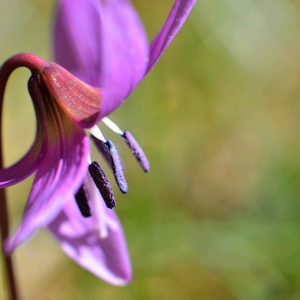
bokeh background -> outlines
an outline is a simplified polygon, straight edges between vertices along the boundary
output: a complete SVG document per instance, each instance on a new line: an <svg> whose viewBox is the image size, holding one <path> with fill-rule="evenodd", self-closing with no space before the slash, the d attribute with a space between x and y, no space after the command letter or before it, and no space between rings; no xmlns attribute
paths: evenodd
<svg viewBox="0 0 300 300"><path fill-rule="evenodd" d="M126 175L129 185L129 193L123 197L114 186L117 203L116 209L124 227L132 260L134 275L132 283L122 288L111 286L81 268L64 254L46 230L42 230L29 242L15 252L23 299L67 299L178 300L182 299L227 300L273 300L300 299L300 71L300 0L198 0L188 19L157 65L127 100L111 117L121 128L131 130L145 151L151 163L151 172L145 176L119 137L100 125L117 146L126 166ZM0 0L0 63L17 52L32 52L48 60L52 60L51 37L52 12L55 6L55 0ZM23 155L33 142L35 131L35 116L26 88L29 71L17 70L11 78L5 99L4 124L5 164L10 165ZM133 0L151 39L162 24L173 4L172 0ZM8 189L12 227L17 226L33 179L29 179ZM0 288L0 299L4 299L5 289L1 279ZM102 160L94 150L93 159Z"/></svg>

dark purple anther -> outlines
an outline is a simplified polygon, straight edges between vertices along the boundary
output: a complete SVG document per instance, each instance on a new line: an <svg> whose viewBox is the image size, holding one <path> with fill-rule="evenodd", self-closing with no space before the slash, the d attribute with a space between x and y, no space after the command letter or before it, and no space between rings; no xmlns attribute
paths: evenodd
<svg viewBox="0 0 300 300"><path fill-rule="evenodd" d="M111 209L115 206L115 202L113 193L109 182L102 168L98 163L98 162L94 161L93 163L89 165L89 172L94 181L95 184L99 190L102 196L107 207Z"/></svg>
<svg viewBox="0 0 300 300"><path fill-rule="evenodd" d="M120 191L124 194L126 194L128 190L128 186L124 176L124 173L119 155L117 149L111 141L112 140L107 140L104 144L106 145L110 157L110 161L114 176L117 184L118 184Z"/></svg>
<svg viewBox="0 0 300 300"><path fill-rule="evenodd" d="M105 145L103 141L99 139L92 135L90 135L95 145L104 159L111 168L110 158L107 147ZM124 164L121 158L120 159L121 163L123 170L125 169ZM105 137L104 133L103 136Z"/></svg>
<svg viewBox="0 0 300 300"><path fill-rule="evenodd" d="M150 167L149 162L147 158L142 149L137 142L130 132L127 129L121 136L126 143L128 145L136 159L145 172L149 172Z"/></svg>
<svg viewBox="0 0 300 300"><path fill-rule="evenodd" d="M75 197L76 202L81 213L83 217L87 218L92 216L89 204L88 203L89 198L86 190L86 187L83 183L82 185L76 194Z"/></svg>

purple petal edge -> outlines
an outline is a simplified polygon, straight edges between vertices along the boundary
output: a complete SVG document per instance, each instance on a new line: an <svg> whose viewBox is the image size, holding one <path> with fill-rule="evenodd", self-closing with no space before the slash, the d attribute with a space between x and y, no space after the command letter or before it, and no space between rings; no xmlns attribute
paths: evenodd
<svg viewBox="0 0 300 300"><path fill-rule="evenodd" d="M193 6L196 2L196 0L177 0L172 8L168 17L165 23L153 40L150 46L150 58L148 63L147 70L145 75L152 69L177 33L185 21L189 14Z"/></svg>

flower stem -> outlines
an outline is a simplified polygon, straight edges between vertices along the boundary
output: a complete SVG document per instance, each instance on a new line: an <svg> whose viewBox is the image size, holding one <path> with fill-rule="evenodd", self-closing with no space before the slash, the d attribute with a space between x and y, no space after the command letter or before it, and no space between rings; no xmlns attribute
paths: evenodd
<svg viewBox="0 0 300 300"><path fill-rule="evenodd" d="M3 169L2 136L2 113L3 99L5 87L9 76L13 70L21 66L27 67L33 71L38 71L47 63L42 60L32 55L24 53L14 56L4 63L0 70L0 169ZM5 272L9 289L9 300L19 300L20 298L18 291L16 277L14 271L14 266L12 258L10 254L8 255L4 255L5 268ZM6 196L5 189L0 189L0 224L1 242L2 247L6 238L9 234L9 218L7 201Z"/></svg>
<svg viewBox="0 0 300 300"><path fill-rule="evenodd" d="M6 198L6 194L4 189L0 189L0 224L1 238L2 246L6 237L8 236L9 232L9 223L8 210ZM13 261L11 255L6 255L8 256L4 256L5 265L6 273L9 289L9 299L12 300L16 300L21 299L18 297L18 293L17 284L14 272Z"/></svg>

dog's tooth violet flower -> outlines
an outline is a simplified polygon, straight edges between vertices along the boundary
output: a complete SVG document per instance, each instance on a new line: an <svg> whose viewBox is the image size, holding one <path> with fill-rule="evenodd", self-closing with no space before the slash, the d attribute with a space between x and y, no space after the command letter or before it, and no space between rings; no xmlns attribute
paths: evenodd
<svg viewBox="0 0 300 300"><path fill-rule="evenodd" d="M80 81L61 67L53 63L49 63L32 54L22 53L14 56L6 61L0 69L0 97L2 105L5 86L12 71L19 67L26 67L30 69L32 74L28 83L28 89L34 105L37 119L37 131L35 141L28 153L18 162L5 169L0 169L0 188L4 188L20 182L36 171L35 177L20 225L13 235L4 242L4 250L8 255L41 227L48 226L50 230L57 238L65 252L81 265L103 279L115 285L124 285L131 280L131 266L124 235L121 225L114 211L108 210L115 205L113 194L109 182L99 180L106 178L103 169L101 174L87 171L95 164L90 162L89 140L83 128L93 126L91 130L107 147L108 156L115 161L119 160L118 154L112 142L104 139L98 127L93 127L98 115L101 110L102 94L101 89L95 89ZM123 186L125 181L122 166L110 164L114 173L118 173L117 180L122 180ZM98 183L96 187L94 181Z"/></svg>
<svg viewBox="0 0 300 300"><path fill-rule="evenodd" d="M176 0L165 23L149 46L143 26L138 15L128 0L60 0L59 4L55 29L55 51L56 63L47 62L33 54L23 53L13 56L4 63L0 70L0 98L2 111L5 86L11 73L18 67L27 67L32 73L28 83L28 89L36 111L37 127L35 141L29 151L20 161L5 169L0 164L0 189L16 184L35 172L33 183L20 225L11 237L7 238L3 246L7 255L33 235L39 228L47 226L56 237L64 251L79 264L110 283L122 286L131 280L131 265L122 228L114 211L115 201L110 185L100 165L90 159L89 141L84 129L89 131L96 146L108 161L120 191L125 194L128 189L118 151L112 142L106 139L95 124L100 120L122 137L145 172L149 172L149 163L142 149L128 130L123 131L106 116L121 104L156 63L184 22L196 0Z"/></svg>

